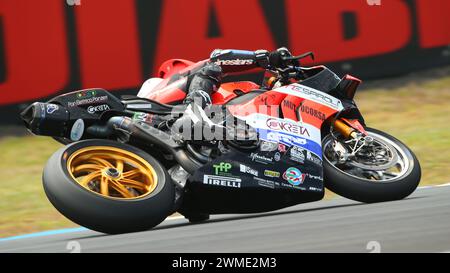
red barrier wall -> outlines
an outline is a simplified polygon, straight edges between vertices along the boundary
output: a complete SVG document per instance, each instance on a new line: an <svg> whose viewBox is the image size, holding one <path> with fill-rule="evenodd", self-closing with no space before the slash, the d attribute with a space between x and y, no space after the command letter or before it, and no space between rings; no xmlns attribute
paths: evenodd
<svg viewBox="0 0 450 273"><path fill-rule="evenodd" d="M338 1L320 0L194 0L190 1L170 0L123 0L119 1L99 0L56 0L25 1L0 0L0 123L17 122L17 111L24 105L35 100L44 100L59 93L83 88L100 87L116 92L136 92L142 82L152 75L162 61L176 57L194 60L205 59L214 48L271 49L286 45L294 54L313 50L317 55L316 63L325 63L340 74L351 73L364 79L395 75L411 71L450 63L450 17L446 14L450 9L450 0L342 0ZM379 3L382 5L369 5L368 2Z"/></svg>

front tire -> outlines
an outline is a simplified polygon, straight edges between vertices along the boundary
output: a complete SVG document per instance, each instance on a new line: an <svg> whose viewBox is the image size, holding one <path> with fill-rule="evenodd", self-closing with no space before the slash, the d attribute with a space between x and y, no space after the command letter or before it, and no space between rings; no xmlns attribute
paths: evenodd
<svg viewBox="0 0 450 273"><path fill-rule="evenodd" d="M388 147L394 147L400 152L398 156L403 158L407 167L398 177L384 180L382 179L379 180L361 177L354 174L355 173L361 172L361 166L356 165L354 173L338 167L327 157L327 147L332 139L331 135L326 136L323 141L324 157L323 163L324 171L324 178L325 186L332 191L344 197L361 202L369 203L398 200L402 199L410 195L417 187L420 181L421 175L421 170L420 165L415 155L407 146L397 139L381 131L370 128L365 128L369 135L385 141Z"/></svg>
<svg viewBox="0 0 450 273"><path fill-rule="evenodd" d="M69 219L80 225L99 232L112 234L132 232L147 230L161 223L173 210L175 195L175 188L163 166L155 159L145 152L132 146L108 140L85 140L68 145L55 152L48 161L43 173L43 183L47 197L57 210Z"/></svg>

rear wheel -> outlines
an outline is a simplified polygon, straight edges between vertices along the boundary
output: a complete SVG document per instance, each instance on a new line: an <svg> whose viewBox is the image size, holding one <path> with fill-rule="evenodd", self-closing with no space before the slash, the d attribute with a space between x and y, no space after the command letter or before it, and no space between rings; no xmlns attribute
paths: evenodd
<svg viewBox="0 0 450 273"><path fill-rule="evenodd" d="M152 157L143 151L132 146L112 141L98 140L87 140L74 143L60 149L50 158L44 170L43 177L44 188L48 198L55 207L64 215L71 220L90 229L106 233L120 233L140 231L152 228L160 223L172 212L175 196L174 186L162 165Z"/></svg>
<svg viewBox="0 0 450 273"><path fill-rule="evenodd" d="M419 163L416 157L408 147L397 139L381 131L370 128L366 128L369 137L366 143L345 140L342 136L336 134L334 139L330 134L323 139L324 169L324 176L325 186L332 191L342 196L358 201L370 203L403 199L412 193L417 187L420 181L421 175L421 171Z"/></svg>

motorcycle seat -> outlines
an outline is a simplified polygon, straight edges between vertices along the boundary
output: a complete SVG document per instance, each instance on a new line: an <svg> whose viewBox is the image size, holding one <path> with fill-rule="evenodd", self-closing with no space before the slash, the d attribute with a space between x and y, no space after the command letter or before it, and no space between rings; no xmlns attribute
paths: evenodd
<svg viewBox="0 0 450 273"><path fill-rule="evenodd" d="M149 97L149 96L151 93L164 79L155 77L156 78L151 78L145 81L141 87L137 95L138 97L143 98Z"/></svg>
<svg viewBox="0 0 450 273"><path fill-rule="evenodd" d="M268 90L259 89L255 89L234 98L229 101L226 105L236 105L243 104L249 101L263 93L267 91Z"/></svg>

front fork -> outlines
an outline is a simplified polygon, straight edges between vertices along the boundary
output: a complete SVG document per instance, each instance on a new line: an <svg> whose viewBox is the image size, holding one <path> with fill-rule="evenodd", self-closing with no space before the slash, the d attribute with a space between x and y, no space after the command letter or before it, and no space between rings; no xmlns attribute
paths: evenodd
<svg viewBox="0 0 450 273"><path fill-rule="evenodd" d="M353 119L339 118L334 121L333 126L334 129L347 139L355 139L361 136L366 136L368 135L363 126L357 119Z"/></svg>
<svg viewBox="0 0 450 273"><path fill-rule="evenodd" d="M350 119L340 118L336 119L332 125L331 132L332 136L335 138L335 142L333 146L335 152L338 156L339 162L344 163L350 158L355 156L358 151L362 148L367 145L371 145L373 138L368 135L363 126L357 119ZM333 129L343 136L345 140L341 143L333 134L332 131Z"/></svg>

